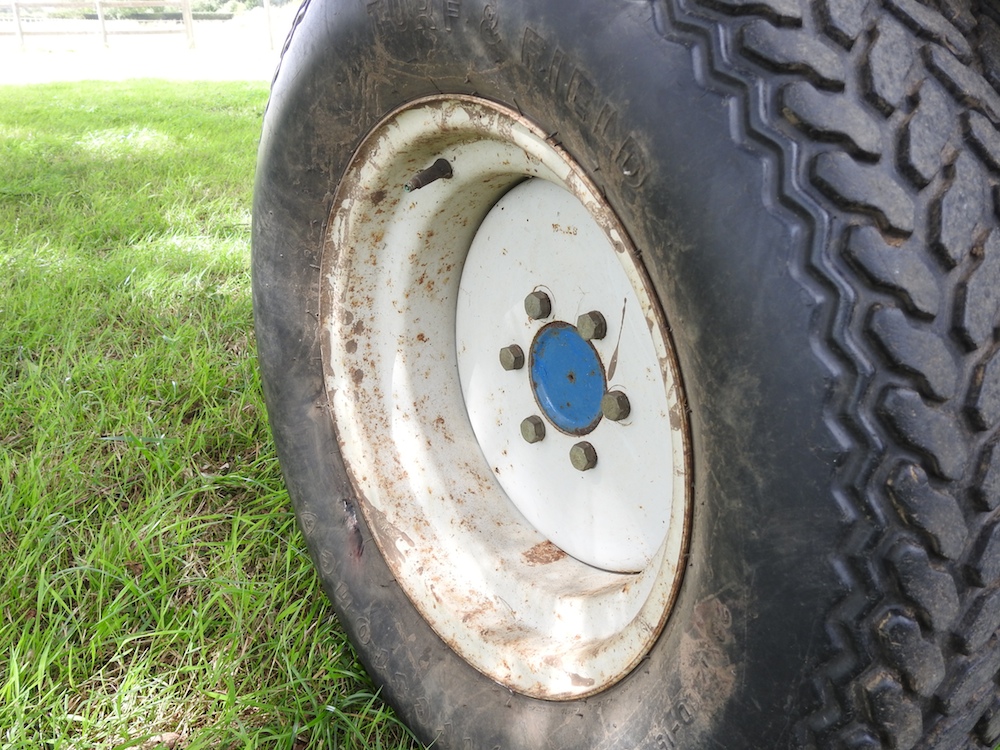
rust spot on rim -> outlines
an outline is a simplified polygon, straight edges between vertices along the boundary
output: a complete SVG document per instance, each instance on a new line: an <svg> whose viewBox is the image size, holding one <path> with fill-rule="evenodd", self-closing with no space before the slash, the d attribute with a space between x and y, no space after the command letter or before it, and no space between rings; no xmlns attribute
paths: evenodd
<svg viewBox="0 0 1000 750"><path fill-rule="evenodd" d="M567 553L557 547L550 541L546 540L533 546L522 554L527 563L533 565L541 565L553 563L566 557Z"/></svg>

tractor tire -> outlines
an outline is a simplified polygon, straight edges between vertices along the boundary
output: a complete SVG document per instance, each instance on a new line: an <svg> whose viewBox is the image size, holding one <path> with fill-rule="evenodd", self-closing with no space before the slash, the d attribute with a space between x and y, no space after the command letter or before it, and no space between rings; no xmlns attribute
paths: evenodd
<svg viewBox="0 0 1000 750"><path fill-rule="evenodd" d="M991 16L957 0L924 5L912 0L310 0L301 7L275 77L260 144L254 201L252 269L256 335L268 413L290 497L325 591L382 695L420 739L438 749L697 750L712 748L993 748L1000 739L1000 364L999 97L993 86L998 33Z"/></svg>

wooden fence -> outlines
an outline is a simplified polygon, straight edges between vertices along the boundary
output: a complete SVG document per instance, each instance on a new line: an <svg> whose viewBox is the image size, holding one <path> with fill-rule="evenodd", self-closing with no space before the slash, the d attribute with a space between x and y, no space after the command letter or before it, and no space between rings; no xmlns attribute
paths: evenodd
<svg viewBox="0 0 1000 750"><path fill-rule="evenodd" d="M190 0L94 0L87 2L76 0L13 0L5 5L11 9L14 25L14 32L20 45L24 45L24 36L32 35L97 34L102 44L107 45L109 34L149 34L182 33L186 34L189 45L194 46L193 18ZM116 9L154 9L160 10L169 9L180 10L182 25L172 24L168 25L148 23L130 24L125 28L116 27L116 19L108 19L106 11ZM86 23L82 17L71 28L57 23L64 12L80 10L97 14Z"/></svg>

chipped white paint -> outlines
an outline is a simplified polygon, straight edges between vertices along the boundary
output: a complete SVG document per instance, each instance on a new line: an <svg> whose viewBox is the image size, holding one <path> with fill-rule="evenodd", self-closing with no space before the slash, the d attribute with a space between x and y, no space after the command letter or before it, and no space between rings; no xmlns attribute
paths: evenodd
<svg viewBox="0 0 1000 750"><path fill-rule="evenodd" d="M321 320L326 381L341 448L376 543L407 595L440 636L477 669L515 691L542 698L569 699L596 693L620 679L636 665L658 636L679 586L689 510L686 426L666 330L634 251L612 213L568 156L516 113L472 97L436 97L414 103L392 114L376 127L358 150L335 196L324 257ZM622 294L636 305L634 320L627 315L617 370L610 383L628 390L634 410L647 410L631 424L601 423L591 436L599 452L599 467L584 474L571 469L562 493L568 504L577 496L589 510L574 510L568 535L526 498L535 472L540 487L551 481L533 464L512 489L503 473L521 471L515 456L499 463L505 447L487 437L518 428L520 407L507 405L493 419L497 433L475 414L494 397L464 396L460 365L471 394L477 389L475 370L487 366L486 391L495 390L494 377L519 375L500 369L496 353L510 335L489 313L483 321L475 311L483 285L509 289L512 311L526 295L519 274L550 274L554 267L531 268L535 254L521 254L506 271L500 258L488 259L486 275L462 277L472 245L496 202L528 179L547 195L561 194L548 205L567 217L552 220L568 239L600 240L600 264L614 276L617 309L605 311L610 332L600 351L606 367L619 330ZM551 278L556 316L574 323L577 313L612 303L590 297L593 279L579 277L576 298ZM439 158L448 159L454 175L407 193L402 185ZM617 449L615 437L649 418L648 445ZM623 483L614 481L614 463L631 450L640 451L626 470L641 476ZM603 528L610 530L604 543L581 544L584 537ZM480 363L469 351L480 346L489 352ZM503 241L485 252L503 255Z"/></svg>

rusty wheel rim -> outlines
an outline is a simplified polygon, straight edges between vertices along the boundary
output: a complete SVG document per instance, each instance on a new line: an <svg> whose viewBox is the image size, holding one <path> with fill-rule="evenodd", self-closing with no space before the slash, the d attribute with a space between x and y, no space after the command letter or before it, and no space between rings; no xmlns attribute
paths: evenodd
<svg viewBox="0 0 1000 750"><path fill-rule="evenodd" d="M326 383L341 450L374 540L403 590L435 631L476 669L519 693L554 700L578 698L604 690L630 672L656 640L678 592L690 518L690 472L681 383L667 329L635 249L614 213L574 161L521 115L494 103L467 96L440 96L414 102L387 116L360 145L334 198L324 255L321 320ZM594 252L619 285L602 300L604 335L587 296L569 294L555 273L535 283L538 252L516 253L501 284L491 283L492 269L516 230L504 216L523 215L534 202L543 207L536 220L550 249L558 242L552 226L574 226L586 239L566 242L567 253ZM581 363L592 349L603 383L591 377L581 424L560 422L558 407L546 403L530 373L547 355L535 340L557 320ZM643 336L629 323L628 340L643 338L653 373L644 386L621 375L636 366L616 343L632 304ZM635 442L652 445L637 464L642 472L655 473L639 503L619 443L648 421L650 433ZM608 555L597 545L580 544L588 529L611 529L616 510L635 511ZM527 294L544 289L550 293L552 320L534 317L523 306ZM559 488L591 510L548 512L538 496L555 497ZM528 416L540 419L548 436L532 442ZM559 522L572 516L578 531L562 534ZM523 466L521 483L507 480Z"/></svg>

